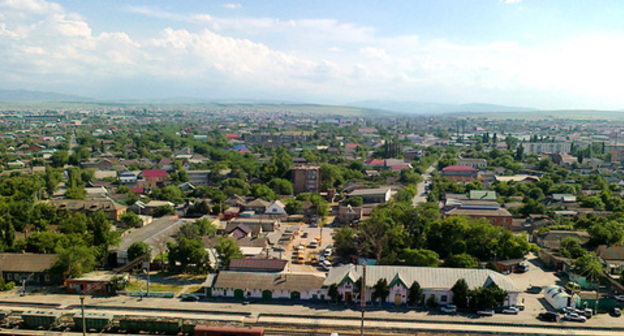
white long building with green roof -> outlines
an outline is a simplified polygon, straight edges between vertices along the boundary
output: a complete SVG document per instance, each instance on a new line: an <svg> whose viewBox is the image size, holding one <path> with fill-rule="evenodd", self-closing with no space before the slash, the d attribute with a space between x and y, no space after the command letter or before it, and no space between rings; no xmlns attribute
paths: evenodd
<svg viewBox="0 0 624 336"><path fill-rule="evenodd" d="M497 272L487 269L438 268L434 267L388 266L366 266L366 301L371 302L373 287L380 279L385 278L388 283L390 291L387 301L398 305L406 303L410 286L416 281L422 287L425 298L435 296L438 303L442 305L452 303L452 295L451 289L458 279L465 279L470 289L485 287L494 284L509 293L504 305L517 305L521 291L510 278ZM332 284L336 284L345 301L359 301L354 292L355 283L362 277L363 269L362 265L345 265L331 269L323 284L323 288L327 290Z"/></svg>

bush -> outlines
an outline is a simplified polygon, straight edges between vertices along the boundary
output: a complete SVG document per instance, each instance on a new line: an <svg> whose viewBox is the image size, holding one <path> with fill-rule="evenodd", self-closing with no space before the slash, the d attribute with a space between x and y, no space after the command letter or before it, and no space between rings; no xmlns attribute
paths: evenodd
<svg viewBox="0 0 624 336"><path fill-rule="evenodd" d="M3 291L7 291L11 290L15 287L15 283L11 281L11 282L6 283L3 287Z"/></svg>

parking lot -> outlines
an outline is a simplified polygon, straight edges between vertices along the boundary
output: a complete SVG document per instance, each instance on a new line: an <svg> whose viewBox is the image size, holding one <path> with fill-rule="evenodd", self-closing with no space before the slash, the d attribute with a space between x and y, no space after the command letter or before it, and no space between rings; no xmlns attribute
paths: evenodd
<svg viewBox="0 0 624 336"><path fill-rule="evenodd" d="M327 272L318 265L312 265L310 262L312 256L316 256L329 244L333 244L333 227L325 227L321 228L317 227L311 227L306 224L296 224L298 225L286 226L296 231L299 227L299 234L295 235L290 245L286 247L286 255L289 262L288 269L292 272ZM303 243L305 247L304 253L306 262L303 264L299 264L295 262L297 254L296 247ZM314 248L309 247L310 243L318 236L322 236L322 240L318 247Z"/></svg>

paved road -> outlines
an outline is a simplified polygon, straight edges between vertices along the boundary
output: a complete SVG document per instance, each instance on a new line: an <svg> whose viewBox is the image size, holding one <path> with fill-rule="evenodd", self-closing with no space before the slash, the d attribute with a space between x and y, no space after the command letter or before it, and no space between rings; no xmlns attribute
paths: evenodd
<svg viewBox="0 0 624 336"><path fill-rule="evenodd" d="M422 176L423 180L417 185L418 194L413 198L413 206L415 207L420 203L426 203L427 201L427 196L425 193L425 184L430 184L431 182L431 172L435 169L434 167L435 163L431 167L430 166Z"/></svg>

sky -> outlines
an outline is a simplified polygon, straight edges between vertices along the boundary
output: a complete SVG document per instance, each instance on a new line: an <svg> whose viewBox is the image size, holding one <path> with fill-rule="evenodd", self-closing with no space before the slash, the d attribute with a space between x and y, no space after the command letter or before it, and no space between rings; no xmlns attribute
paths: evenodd
<svg viewBox="0 0 624 336"><path fill-rule="evenodd" d="M624 109L624 97L620 88L624 75L624 1L540 0L421 0L371 1L367 0L289 1L224 1L100 0L88 1L0 0L0 89L27 89L79 95L99 99L161 99L183 97L211 99L251 99L340 104L369 100L406 101L455 104L484 103L545 109Z"/></svg>

